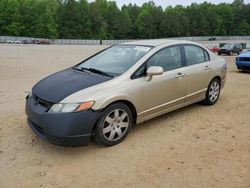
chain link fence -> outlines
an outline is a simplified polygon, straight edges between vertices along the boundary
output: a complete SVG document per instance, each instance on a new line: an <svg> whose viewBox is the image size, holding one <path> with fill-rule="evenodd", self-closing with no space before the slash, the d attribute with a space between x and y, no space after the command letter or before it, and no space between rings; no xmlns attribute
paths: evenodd
<svg viewBox="0 0 250 188"><path fill-rule="evenodd" d="M49 39L39 38L25 37L5 36L0 36L0 43L23 43L30 44L28 43L45 44L66 45L113 45L121 43L131 41L135 41L133 40L93 40L87 39L89 40L68 39ZM196 37L180 37L170 38L168 39L185 40L192 41L196 41L203 44L203 45L208 46L218 45L220 43L225 43L225 41L235 43L246 43L248 48L249 46L250 48L250 36L203 36L200 36Z"/></svg>

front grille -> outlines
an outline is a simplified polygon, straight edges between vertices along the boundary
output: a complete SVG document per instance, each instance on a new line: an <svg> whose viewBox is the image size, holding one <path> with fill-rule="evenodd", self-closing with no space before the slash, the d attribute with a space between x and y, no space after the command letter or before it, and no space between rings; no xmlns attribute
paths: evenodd
<svg viewBox="0 0 250 188"><path fill-rule="evenodd" d="M33 122L32 123L33 126L39 133L44 134L43 129L39 126Z"/></svg>
<svg viewBox="0 0 250 188"><path fill-rule="evenodd" d="M45 108L49 108L54 104L52 103L47 101L40 98L34 94L32 94L33 97L35 101L41 105L42 106L47 107Z"/></svg>
<svg viewBox="0 0 250 188"><path fill-rule="evenodd" d="M242 65L238 67L241 69L246 70L250 70L250 66L249 66Z"/></svg>
<svg viewBox="0 0 250 188"><path fill-rule="evenodd" d="M35 132L41 134L39 135L44 135L44 133L43 128L38 125L35 123L29 118L28 119L29 124L33 130L34 131L35 129Z"/></svg>
<svg viewBox="0 0 250 188"><path fill-rule="evenodd" d="M250 62L250 58L248 57L242 57L238 59L241 61L246 61Z"/></svg>

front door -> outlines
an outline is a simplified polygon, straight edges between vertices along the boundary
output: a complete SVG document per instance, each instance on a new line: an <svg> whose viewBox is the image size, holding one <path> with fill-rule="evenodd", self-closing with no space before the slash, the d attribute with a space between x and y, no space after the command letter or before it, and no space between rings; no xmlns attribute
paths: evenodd
<svg viewBox="0 0 250 188"><path fill-rule="evenodd" d="M164 73L161 75L155 76L149 81L144 77L141 83L142 99L141 106L142 112L138 115L140 115L142 119L149 117L155 116L169 108L184 103L185 99L185 89L186 85L185 76L183 73L183 63L180 46L176 45L176 46L167 47L161 50L151 57L146 63L147 69L151 66L160 66L164 69Z"/></svg>

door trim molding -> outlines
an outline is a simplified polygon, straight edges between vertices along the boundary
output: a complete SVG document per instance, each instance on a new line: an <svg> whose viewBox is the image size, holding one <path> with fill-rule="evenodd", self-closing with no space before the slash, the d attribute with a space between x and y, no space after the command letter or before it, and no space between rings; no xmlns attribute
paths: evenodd
<svg viewBox="0 0 250 188"><path fill-rule="evenodd" d="M185 96L171 101L160 105L154 107L141 112L136 115L140 116L151 111L158 110L156 109L163 108L170 105L174 103L176 103L182 100L184 100L193 96L197 95L206 91L207 91L207 88L203 88L205 89L200 90Z"/></svg>
<svg viewBox="0 0 250 188"><path fill-rule="evenodd" d="M186 95L186 97L190 97L196 95L205 91L207 91L207 88L204 88L204 89L194 92L188 95Z"/></svg>
<svg viewBox="0 0 250 188"><path fill-rule="evenodd" d="M185 95L184 97L179 98L169 102L159 105L154 107L141 112L136 115L141 116L142 114L147 113L151 111L156 110L163 107L170 105L177 102L181 100L184 100L185 99Z"/></svg>

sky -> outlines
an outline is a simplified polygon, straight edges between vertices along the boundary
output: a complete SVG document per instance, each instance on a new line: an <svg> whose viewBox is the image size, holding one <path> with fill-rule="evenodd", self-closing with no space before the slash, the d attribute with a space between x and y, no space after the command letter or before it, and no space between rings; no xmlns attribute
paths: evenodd
<svg viewBox="0 0 250 188"><path fill-rule="evenodd" d="M153 1L156 5L161 6L164 8L171 5L172 6L181 5L186 6L191 4L192 3L201 3L205 1L203 0L193 0L189 1L181 0L153 0ZM121 9L122 5L126 4L126 5L130 3L139 5L140 7L144 2L148 2L150 0L114 0ZM227 3L231 3L234 1L232 0L223 0L225 1L219 0L207 0L207 2L210 2L214 4L218 4L223 2ZM250 0L244 0L245 4L250 3Z"/></svg>

